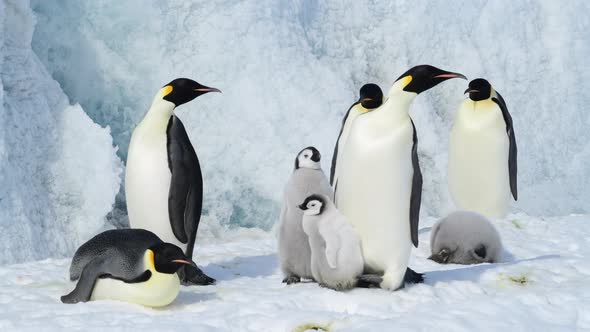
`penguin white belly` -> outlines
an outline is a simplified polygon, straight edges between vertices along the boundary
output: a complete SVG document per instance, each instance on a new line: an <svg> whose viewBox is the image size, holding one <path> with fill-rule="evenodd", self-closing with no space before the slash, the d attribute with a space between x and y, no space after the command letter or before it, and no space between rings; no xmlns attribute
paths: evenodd
<svg viewBox="0 0 590 332"><path fill-rule="evenodd" d="M130 283L126 283L116 279L106 278L97 280L91 296L91 300L115 300L139 304L152 307L159 307L168 305L177 297L180 287L180 283L177 273L167 274L159 273L151 269L152 275L146 282Z"/></svg>
<svg viewBox="0 0 590 332"><path fill-rule="evenodd" d="M150 230L164 241L177 245L185 252L187 245L182 243L174 236L169 220L168 201L171 173L168 165L167 142L166 132L160 133L146 133L139 126L134 133L130 144L127 163L125 185L127 206L130 224L131 228L140 228Z"/></svg>
<svg viewBox="0 0 590 332"><path fill-rule="evenodd" d="M489 217L504 217L509 207L510 195L508 159L509 147L509 141L506 131L506 126L499 108L492 100L484 100L476 103L467 99L460 108L457 114L450 137L448 171L449 190L457 208L478 212Z"/></svg>
<svg viewBox="0 0 590 332"><path fill-rule="evenodd" d="M402 285L411 250L411 240L409 218L410 199L412 186L413 168L411 158L411 151L413 144L413 133L410 119L408 119L395 128L388 128L379 138L371 134L372 128L353 129L347 143L336 197L339 210L349 219L361 239L365 268L370 272L384 272L382 287L393 291Z"/></svg>

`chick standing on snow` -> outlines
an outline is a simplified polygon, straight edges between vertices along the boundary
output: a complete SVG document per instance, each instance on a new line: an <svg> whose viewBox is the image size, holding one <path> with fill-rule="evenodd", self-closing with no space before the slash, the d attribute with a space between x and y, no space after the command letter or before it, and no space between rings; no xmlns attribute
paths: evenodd
<svg viewBox="0 0 590 332"><path fill-rule="evenodd" d="M312 279L311 264L311 252L307 236L302 229L302 222L303 212L297 207L305 198L314 193L319 193L334 197L328 180L321 168L320 160L321 156L318 150L313 147L308 147L299 152L295 160L295 168L285 188L283 204L280 219L279 242L279 258L284 277L283 282L289 284L299 282L301 278Z"/></svg>
<svg viewBox="0 0 590 332"><path fill-rule="evenodd" d="M335 207L327 195L311 195L298 207L303 210L303 229L308 236L311 249L311 268L314 279L323 286L337 290L346 290L356 286L358 277L362 274L364 263L362 256L360 240L350 223L346 219Z"/></svg>
<svg viewBox="0 0 590 332"><path fill-rule="evenodd" d="M428 258L442 264L450 263L461 264L475 264L487 262L492 263L501 261L502 246L499 234L490 221L482 215L469 211L456 211L439 221L432 227L430 244L432 255Z"/></svg>

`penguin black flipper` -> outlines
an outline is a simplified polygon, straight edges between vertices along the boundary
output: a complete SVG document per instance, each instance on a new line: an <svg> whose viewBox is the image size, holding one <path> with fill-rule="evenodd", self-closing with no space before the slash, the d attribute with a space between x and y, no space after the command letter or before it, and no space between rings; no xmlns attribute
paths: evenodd
<svg viewBox="0 0 590 332"><path fill-rule="evenodd" d="M170 223L175 236L181 243L187 243L186 256L192 259L195 241L202 210L203 190L203 180L199 160L182 123L176 116L172 115L168 123L167 134L168 165L171 172L171 180L168 205ZM197 266L187 265L178 271L181 282L185 285L195 284L200 285L207 285L215 283L215 279L207 276Z"/></svg>
<svg viewBox="0 0 590 332"><path fill-rule="evenodd" d="M418 245L418 238L419 216L421 201L423 179L419 163L417 148L418 146L418 141L416 129L412 120L411 121L413 132L412 161L413 169L414 171L412 181L412 187L410 201L410 221L411 239L413 244L417 249Z"/></svg>
<svg viewBox="0 0 590 332"><path fill-rule="evenodd" d="M96 281L100 278L111 278L123 281L127 283L134 283L147 281L151 276L150 270L144 270L136 263L139 261L131 252L113 251L111 250L109 255L99 255L90 260L84 267L74 290L68 294L61 297L63 303L70 303L86 302L90 300Z"/></svg>
<svg viewBox="0 0 590 332"><path fill-rule="evenodd" d="M168 205L169 217L172 230L176 238L181 242L187 244L187 248L193 248L197 230L200 219L202 206L202 176L199 162L197 156L184 127L181 121L173 114L168 122L167 135L168 165L171 172L171 180L169 194ZM186 255L192 259L192 250L187 250Z"/></svg>
<svg viewBox="0 0 590 332"><path fill-rule="evenodd" d="M514 130L513 127L513 122L510 113L509 113L505 102L502 96L496 91L497 98L491 98L500 108L502 112L503 117L506 124L506 128L507 134L509 138L509 157L508 162L510 187L512 195L515 201L518 199L517 188L517 148Z"/></svg>
<svg viewBox="0 0 590 332"><path fill-rule="evenodd" d="M361 102L357 102L352 104L348 110L343 118L342 123L338 137L336 141L332 158L330 173L330 185L334 186L334 178L336 169L338 152L338 148L340 139L343 132L344 126L352 108L356 105L360 103Z"/></svg>

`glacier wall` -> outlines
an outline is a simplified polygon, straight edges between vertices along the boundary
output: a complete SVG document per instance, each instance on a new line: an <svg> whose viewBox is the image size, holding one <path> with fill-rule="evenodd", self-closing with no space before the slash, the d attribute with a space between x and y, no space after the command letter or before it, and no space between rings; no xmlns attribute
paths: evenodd
<svg viewBox="0 0 590 332"><path fill-rule="evenodd" d="M322 151L327 169L340 120L363 83L373 81L387 90L395 78L412 65L427 63L466 74L469 78L486 77L503 95L512 114L519 148L519 200L514 209L537 215L554 215L590 212L590 179L589 86L590 22L588 1L487 1L481 0L433 2L402 1L323 1L315 0L281 1L268 0L254 1L52 1L32 0L37 21L32 48L72 101L80 103L94 121L110 128L124 160L130 133L145 113L156 90L175 77L191 77L204 84L220 88L224 94L204 96L178 109L202 162L205 180L205 225L215 222L232 225L269 227L276 221L282 188L291 171L293 155L306 145L314 145ZM452 209L446 185L447 143L453 115L461 100L467 82L452 80L418 97L411 111L418 130L420 156L425 180L423 214L439 215Z"/></svg>
<svg viewBox="0 0 590 332"><path fill-rule="evenodd" d="M87 116L79 105L71 105L57 82L52 78L31 48L35 18L28 2L20 0L0 1L0 124L0 206L0 264L48 257L71 255L80 244L105 226L105 216L111 209L120 184L121 162L117 156L109 129L100 127Z"/></svg>

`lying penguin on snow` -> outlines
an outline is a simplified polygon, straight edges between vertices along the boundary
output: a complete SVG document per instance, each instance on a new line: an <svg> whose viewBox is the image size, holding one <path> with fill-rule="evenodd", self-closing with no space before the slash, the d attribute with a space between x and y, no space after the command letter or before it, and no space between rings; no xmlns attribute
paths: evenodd
<svg viewBox="0 0 590 332"><path fill-rule="evenodd" d="M61 297L62 303L74 303L105 299L116 300L140 304L152 307L158 307L170 304L177 296L179 292L180 281L177 273L180 268L187 265L196 266L194 262L184 254L180 248L173 244L164 242L152 232L141 229L121 229L106 231L97 235L81 246L74 255L70 269L70 280L79 280L74 290L68 294Z"/></svg>
<svg viewBox="0 0 590 332"><path fill-rule="evenodd" d="M502 246L500 237L497 231L488 219L477 213L469 211L457 211L438 221L432 228L430 244L432 254L429 259L442 264L452 263L457 264L477 264L486 262L491 263L501 262Z"/></svg>

